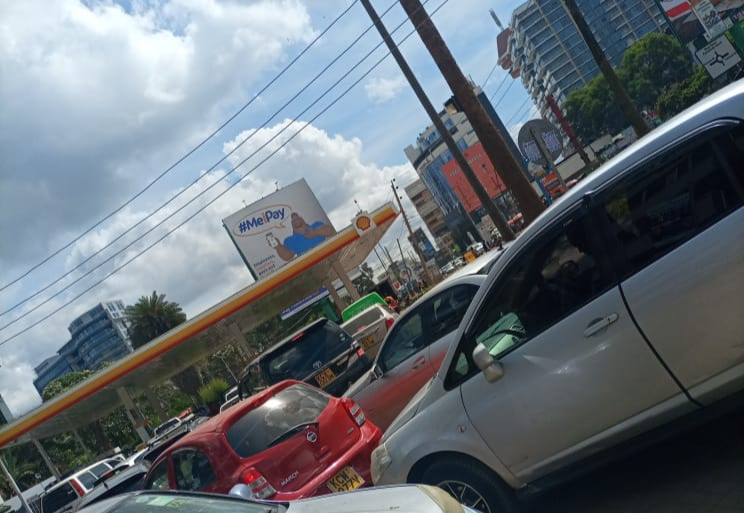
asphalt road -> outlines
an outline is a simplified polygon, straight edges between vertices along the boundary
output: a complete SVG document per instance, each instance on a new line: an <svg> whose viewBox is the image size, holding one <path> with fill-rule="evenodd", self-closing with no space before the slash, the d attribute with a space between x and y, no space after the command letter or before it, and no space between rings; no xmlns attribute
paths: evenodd
<svg viewBox="0 0 744 513"><path fill-rule="evenodd" d="M530 513L744 513L744 411L740 411L665 441L641 453L632 456L549 492L530 503Z"/></svg>

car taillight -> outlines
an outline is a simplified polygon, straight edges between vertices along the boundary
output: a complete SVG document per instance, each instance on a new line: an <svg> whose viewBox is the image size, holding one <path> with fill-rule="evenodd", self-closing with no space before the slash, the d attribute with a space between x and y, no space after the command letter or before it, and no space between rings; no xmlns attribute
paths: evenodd
<svg viewBox="0 0 744 513"><path fill-rule="evenodd" d="M385 323L386 327L388 330L392 327L395 322L395 318L394 317L390 317L386 319Z"/></svg>
<svg viewBox="0 0 744 513"><path fill-rule="evenodd" d="M359 405L354 401L350 399L346 398L343 401L345 407L352 418L354 419L358 426L362 426L366 421L366 417L363 411Z"/></svg>
<svg viewBox="0 0 744 513"><path fill-rule="evenodd" d="M363 357L365 353L364 350L357 340L354 340L351 345L351 348L355 350L358 357L361 358Z"/></svg>
<svg viewBox="0 0 744 513"><path fill-rule="evenodd" d="M240 481L250 487L253 494L259 499L265 499L274 495L276 491L262 474L253 467L247 469L241 474Z"/></svg>
<svg viewBox="0 0 744 513"><path fill-rule="evenodd" d="M75 480L77 479L72 479L71 478L70 483L78 494L78 495L82 496L86 493L82 486Z"/></svg>

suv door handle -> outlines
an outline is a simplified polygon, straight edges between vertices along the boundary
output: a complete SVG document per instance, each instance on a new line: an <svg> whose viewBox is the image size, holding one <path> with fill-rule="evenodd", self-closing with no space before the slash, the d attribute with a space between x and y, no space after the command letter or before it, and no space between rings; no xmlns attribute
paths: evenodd
<svg viewBox="0 0 744 513"><path fill-rule="evenodd" d="M587 326L583 333L586 338L590 337L594 335L619 319L619 315L616 313L611 313L604 317L592 320Z"/></svg>
<svg viewBox="0 0 744 513"><path fill-rule="evenodd" d="M414 362L412 366L412 369L418 369L425 365L426 361L425 356L419 356Z"/></svg>

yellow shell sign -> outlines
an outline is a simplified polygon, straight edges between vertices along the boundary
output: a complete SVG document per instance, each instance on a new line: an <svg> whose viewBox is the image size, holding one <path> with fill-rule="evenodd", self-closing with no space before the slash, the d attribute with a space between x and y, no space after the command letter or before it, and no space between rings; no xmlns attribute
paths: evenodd
<svg viewBox="0 0 744 513"><path fill-rule="evenodd" d="M364 213L359 213L355 218L353 223L355 228L357 232L361 235L375 227L375 224L372 218L368 215Z"/></svg>

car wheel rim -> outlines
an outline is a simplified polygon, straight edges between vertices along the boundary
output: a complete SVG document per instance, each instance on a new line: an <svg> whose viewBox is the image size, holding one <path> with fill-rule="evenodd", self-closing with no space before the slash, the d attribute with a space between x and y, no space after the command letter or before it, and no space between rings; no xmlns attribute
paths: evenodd
<svg viewBox="0 0 744 513"><path fill-rule="evenodd" d="M448 492L452 496L462 504L476 510L486 513L492 513L489 505L485 498L474 488L466 483L458 481L446 480L437 484L437 486Z"/></svg>

